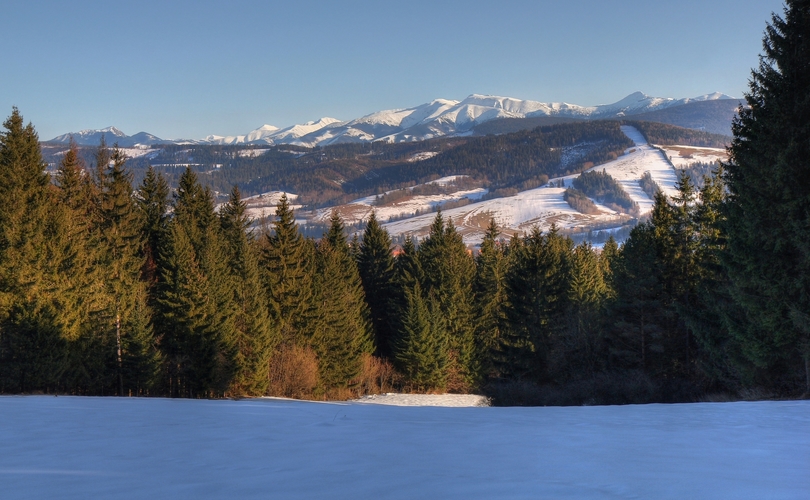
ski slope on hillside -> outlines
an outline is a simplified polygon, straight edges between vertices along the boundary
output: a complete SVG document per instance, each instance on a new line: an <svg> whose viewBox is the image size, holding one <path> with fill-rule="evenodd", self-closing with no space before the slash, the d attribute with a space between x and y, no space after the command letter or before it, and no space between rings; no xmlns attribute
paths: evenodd
<svg viewBox="0 0 810 500"><path fill-rule="evenodd" d="M592 169L600 171L604 170L618 181L631 198L637 203L642 214L648 213L652 210L653 202L643 191L639 185L639 181L645 172L649 171L653 179L667 196L674 196L677 192L676 186L678 178L677 174L660 151L648 144L642 134L635 128L628 126L621 126L622 132L635 142L635 147L628 150L626 154L616 160Z"/></svg>
<svg viewBox="0 0 810 500"><path fill-rule="evenodd" d="M269 498L299 499L530 498L579 499L810 499L810 401L568 407L502 408L401 407L361 403L319 403L272 399L250 400L177 400L153 398L0 396L0 496L5 500L44 498L75 499L238 499Z"/></svg>
<svg viewBox="0 0 810 500"><path fill-rule="evenodd" d="M536 226L545 232L553 224L562 229L610 228L622 225L629 217L615 212L606 206L596 204L602 213L595 215L585 215L571 208L564 199L565 188L570 187L576 175L550 179L549 183L542 187L521 192L514 196L492 199L444 211L445 216L451 218L468 245L480 243L490 218L494 218L500 227L509 232L525 232ZM616 160L597 166L590 170L605 171L617 180L628 194L639 206L641 215L651 212L653 200L644 193L639 184L641 177L648 171L666 195L672 196L676 193L677 173L667 161L662 152L648 144L641 133L633 127L621 126L622 131L636 144ZM385 228L393 235L410 234L419 237L425 236L435 215L430 213L415 217L385 224Z"/></svg>
<svg viewBox="0 0 810 500"><path fill-rule="evenodd" d="M502 229L504 236L530 231L534 226L545 232L553 225L565 230L586 232L590 230L613 230L628 222L632 216L618 213L606 206L595 202L600 214L583 214L570 207L564 199L565 188L571 187L578 174L551 179L545 186L517 193L513 196L479 201L489 193L483 188L463 189L445 194L402 196L389 203L381 204L376 196L368 196L340 206L321 209L305 215L308 223L326 224L333 211L337 211L347 225L364 222L373 210L392 236L411 235L421 239L425 237L435 216L434 210L449 202L469 201L468 205L444 210L444 215L452 220L467 244L479 244L492 217ZM638 181L648 172L667 196L675 196L678 175L666 155L679 157L672 160L679 166L689 161L708 161L723 157L723 150L680 146L667 146L664 151L647 143L642 134L631 126L622 126L621 130L634 142L634 146L628 149L617 159L589 169L595 171L605 171L618 181L631 198L638 204L640 216L646 215L652 210L654 202L641 188ZM249 216L256 218L273 214L281 193L267 193L247 199ZM429 183L449 187L462 176L442 177ZM289 195L292 201L296 195Z"/></svg>

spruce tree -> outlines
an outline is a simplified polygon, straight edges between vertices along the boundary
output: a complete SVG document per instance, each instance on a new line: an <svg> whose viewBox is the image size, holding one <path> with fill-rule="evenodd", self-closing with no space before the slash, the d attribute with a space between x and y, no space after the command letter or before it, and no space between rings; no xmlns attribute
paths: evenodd
<svg viewBox="0 0 810 500"><path fill-rule="evenodd" d="M562 333L555 359L559 367L555 370L562 378L571 379L592 377L604 368L604 340L602 332L605 301L608 294L608 288L604 281L599 259L592 247L586 242L575 247L569 258L566 299L567 306L566 317L566 329Z"/></svg>
<svg viewBox="0 0 810 500"><path fill-rule="evenodd" d="M496 360L499 371L505 376L512 378L545 381L552 375L549 371L549 355L565 323L564 319L566 308L566 281L569 256L573 244L571 240L559 235L555 226L545 235L535 227L521 244L513 244L510 251L514 252L506 278L506 285L508 305L506 312L508 327L501 337L500 346Z"/></svg>
<svg viewBox="0 0 810 500"><path fill-rule="evenodd" d="M726 238L722 231L723 223L722 206L727 192L723 183L723 168L720 164L712 175L705 177L700 192L699 201L692 212L693 223L698 239L695 261L698 280L695 289L695 301L692 307L679 309L679 313L693 333L700 348L696 362L707 386L714 390L738 389L741 380L739 374L749 364L741 354L739 345L730 334L724 318L731 317L742 318L746 315L732 299L730 292L731 285L722 265L721 257L726 247Z"/></svg>
<svg viewBox="0 0 810 500"><path fill-rule="evenodd" d="M140 281L144 260L142 251L144 242L142 232L143 222L133 196L132 175L126 168L126 157L116 144L111 154L111 164L107 170L100 170L102 182L99 194L99 218L97 230L103 251L101 255L100 264L103 270L107 304L98 314L96 319L99 323L99 334L106 339L112 339L113 353L98 352L99 356L114 355L117 392L121 395L127 394L130 388L124 389L128 382L124 380L124 360L131 354L124 346L129 345L135 353L155 349L155 343L148 331L152 326L143 318L151 315L144 305ZM157 360L156 356L143 356L139 354L138 359L151 362ZM147 372L153 372L156 368L152 365L142 367ZM137 338L133 336L136 323L139 330ZM133 362L127 361L131 367Z"/></svg>
<svg viewBox="0 0 810 500"><path fill-rule="evenodd" d="M261 395L266 393L268 382L268 372L273 351L277 342L277 332L271 323L265 295L262 286L258 260L258 250L253 233L250 229L251 222L246 214L246 206L237 187L233 187L229 200L220 210L220 222L225 240L228 244L228 260L234 279L234 288L236 344L235 374L228 392L236 394Z"/></svg>
<svg viewBox="0 0 810 500"><path fill-rule="evenodd" d="M648 370L655 364L651 362L651 355L664 352L664 333L672 320L670 312L663 307L664 293L660 269L658 264L655 228L648 222L636 226L623 246L613 268L613 286L616 296L611 306L610 317L614 327L609 330L609 354L612 369L635 369Z"/></svg>
<svg viewBox="0 0 810 500"><path fill-rule="evenodd" d="M603 279L607 287L607 297L611 298L615 295L612 286L614 272L619 253L619 247L612 234L605 243L599 257L599 264Z"/></svg>
<svg viewBox="0 0 810 500"><path fill-rule="evenodd" d="M394 324L392 303L395 299L394 274L394 260L391 239L387 231L381 227L373 211L367 222L359 248L358 265L364 291L369 307L375 338L376 354L391 358L394 333Z"/></svg>
<svg viewBox="0 0 810 500"><path fill-rule="evenodd" d="M55 202L42 158L37 135L32 124L23 125L23 119L16 107L3 125L6 131L0 134L0 194L3 200L0 210L0 391L22 392L35 389L51 390L57 387L59 376L64 368L65 350L61 320L62 311L57 300L60 291L58 269L58 253L52 244L54 235L59 233L59 217L50 217Z"/></svg>
<svg viewBox="0 0 810 500"><path fill-rule="evenodd" d="M55 177L57 203L53 208L52 215L54 220L59 220L59 230L52 243L59 245L59 274L62 285L59 297L66 321L63 326L63 334L67 340L76 340L87 331L92 315L98 312L103 307L104 297L103 285L104 281L103 269L97 264L102 251L98 232L96 228L99 213L97 200L98 192L78 153L78 147L72 139L69 148L60 162Z"/></svg>
<svg viewBox="0 0 810 500"><path fill-rule="evenodd" d="M498 239L500 231L494 219L491 219L476 260L476 272L474 286L474 302L477 352L482 366L482 373L486 375L495 375L495 369L492 359L493 355L497 349L501 332L505 324L505 315L504 308L506 301L505 279L506 267L508 262L501 243Z"/></svg>
<svg viewBox="0 0 810 500"><path fill-rule="evenodd" d="M726 320L745 357L755 369L751 373L752 381L778 387L801 386L810 394L810 251L807 244L810 238L807 222L810 217L810 135L807 118L810 111L810 37L810 3L803 0L787 0L783 17L774 15L765 33L759 67L751 73L750 92L744 96L749 107L741 109L732 127L734 136L724 177L729 194L723 208L728 245L722 261L732 283L731 292L734 301L744 313L744 317L727 314Z"/></svg>
<svg viewBox="0 0 810 500"><path fill-rule="evenodd" d="M313 297L314 251L313 245L300 234L287 198L285 193L281 198L276 209L276 219L272 226L272 232L266 235L262 247L261 265L264 276L264 286L271 317L279 330L281 342L307 346L312 332L306 326L312 322Z"/></svg>
<svg viewBox="0 0 810 500"><path fill-rule="evenodd" d="M188 233L181 224L171 223L167 243L161 256L161 276L158 300L159 310L158 323L161 336L161 351L166 366L167 392L174 397L183 397L206 396L216 384L216 360L218 348L218 333L212 329L209 317L212 313L208 292L207 278L201 267Z"/></svg>
<svg viewBox="0 0 810 500"><path fill-rule="evenodd" d="M315 282L316 314L318 318L312 340L312 345L319 357L319 380L323 391L348 387L360 372L363 353L373 353L373 341L369 316L358 271L343 232L343 224L339 217L333 214L329 231L318 245L317 273Z"/></svg>
<svg viewBox="0 0 810 500"><path fill-rule="evenodd" d="M437 301L431 297L423 297L420 284L414 282L413 287L405 290L405 300L400 321L401 327L395 347L395 358L397 365L413 389L422 391L441 390L445 388L447 380L448 348L448 338L443 315Z"/></svg>
<svg viewBox="0 0 810 500"><path fill-rule="evenodd" d="M671 367L669 375L688 376L692 374L693 349L690 330L682 318L682 312L692 310L695 306L695 291L698 279L698 266L696 261L699 238L694 225L694 213L697 202L697 192L686 174L680 176L677 186L677 194L670 201L662 192L657 192L650 222L654 229L657 260L662 287L661 304L671 320L664 333L665 355L664 365Z"/></svg>
<svg viewBox="0 0 810 500"><path fill-rule="evenodd" d="M163 175L155 172L154 168L150 165L138 190L137 197L137 205L141 213L143 224L144 245L143 249L144 259L143 278L151 286L150 294L154 294L154 288L158 279L158 261L160 253L160 245L165 240L169 218L168 214L170 189L168 183Z"/></svg>
<svg viewBox="0 0 810 500"><path fill-rule="evenodd" d="M424 289L426 294L434 296L438 302L448 336L449 359L448 370L448 382L453 390L468 390L481 380L481 366L476 350L473 315L473 282L475 274L475 263L450 219L446 222L439 211L431 227L430 234L420 246L418 252L418 257L424 273Z"/></svg>
<svg viewBox="0 0 810 500"><path fill-rule="evenodd" d="M166 359L171 393L175 395L198 396L222 395L228 391L236 373L239 336L235 323L237 307L234 290L236 281L229 267L228 250L216 215L210 190L202 188L191 170L187 169L181 177L173 206L174 216L169 227L167 242L160 256L161 274L159 285L158 305L163 352Z"/></svg>

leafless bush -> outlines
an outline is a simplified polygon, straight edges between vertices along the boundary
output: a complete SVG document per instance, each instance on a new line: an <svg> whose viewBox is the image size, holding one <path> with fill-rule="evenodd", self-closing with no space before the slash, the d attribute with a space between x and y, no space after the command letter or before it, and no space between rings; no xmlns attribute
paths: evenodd
<svg viewBox="0 0 810 500"><path fill-rule="evenodd" d="M311 348L292 345L281 346L271 360L269 375L270 381L268 391L269 395L297 398L310 398L318 382L318 362L316 354Z"/></svg>
<svg viewBox="0 0 810 500"><path fill-rule="evenodd" d="M357 378L357 383L355 386L355 398L367 394L378 394L388 392L392 392L400 383L400 376L396 371L390 361L368 354L363 354L361 371Z"/></svg>

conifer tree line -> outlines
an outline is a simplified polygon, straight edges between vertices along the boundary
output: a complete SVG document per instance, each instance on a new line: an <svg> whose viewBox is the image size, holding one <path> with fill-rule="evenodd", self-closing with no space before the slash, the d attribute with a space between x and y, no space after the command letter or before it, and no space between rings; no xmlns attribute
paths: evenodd
<svg viewBox="0 0 810 500"><path fill-rule="evenodd" d="M505 239L493 219L477 252L470 252L450 218L439 212L423 241L407 238L395 255L390 236L372 213L360 236L350 239L338 214L333 214L328 231L318 241L301 235L286 197L268 226L254 229L236 187L227 203L216 211L211 191L186 169L175 191L153 170L135 187L120 149L101 144L91 165L84 165L73 144L63 157L54 179L45 173L36 132L14 108L0 135L0 373L0 392L213 397L232 396L349 397L377 390L488 392L502 403L607 403L694 400L710 393L761 390L761 394L794 395L810 393L810 228L810 92L810 3L789 0L783 17L774 16L764 39L765 52L752 78L748 104L735 122L729 160L697 184L683 174L671 199L656 189L653 212L620 247L612 238L598 251L562 235L555 227Z"/></svg>

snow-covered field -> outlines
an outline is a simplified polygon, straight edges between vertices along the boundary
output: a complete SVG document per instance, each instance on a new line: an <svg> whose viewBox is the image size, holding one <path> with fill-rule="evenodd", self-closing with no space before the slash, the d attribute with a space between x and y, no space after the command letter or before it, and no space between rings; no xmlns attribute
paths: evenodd
<svg viewBox="0 0 810 500"><path fill-rule="evenodd" d="M286 193L279 191L273 191L242 198L246 205L246 212L247 216L255 220L260 220L265 217L275 215L277 206L280 201L283 194L286 194L292 209L297 211L302 206L295 204L295 200L298 198L298 194ZM221 204L216 209L218 210L221 208Z"/></svg>
<svg viewBox="0 0 810 500"><path fill-rule="evenodd" d="M148 159L153 159L160 155L164 151L161 149L153 149L146 147L133 147L131 148L118 148L129 158L138 158L145 155Z"/></svg>
<svg viewBox="0 0 810 500"><path fill-rule="evenodd" d="M694 162L713 163L719 160L726 161L728 157L726 149L675 145L677 146L657 146L662 149L673 164L678 168L683 168Z"/></svg>
<svg viewBox="0 0 810 500"><path fill-rule="evenodd" d="M346 224L354 224L367 220L373 210L379 220L384 221L394 218L411 215L418 211L423 212L430 210L445 203L465 199L478 200L489 192L483 188L465 189L446 194L405 196L387 205L377 206L377 196L373 195L357 199L338 207L332 207L318 210L311 219L313 222L322 223L328 222L333 210L337 210ZM450 186L462 176L454 175L437 179L425 184L433 184L444 187ZM408 189L413 190L417 185ZM431 221L435 214L429 218Z"/></svg>
<svg viewBox="0 0 810 500"><path fill-rule="evenodd" d="M360 403L318 403L271 399L230 401L29 396L0 398L0 497L7 500L48 498L87 499L330 498L412 498L701 499L810 499L810 401L721 403L592 407L498 408L401 407Z"/></svg>

